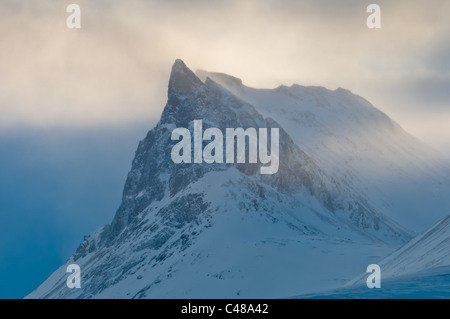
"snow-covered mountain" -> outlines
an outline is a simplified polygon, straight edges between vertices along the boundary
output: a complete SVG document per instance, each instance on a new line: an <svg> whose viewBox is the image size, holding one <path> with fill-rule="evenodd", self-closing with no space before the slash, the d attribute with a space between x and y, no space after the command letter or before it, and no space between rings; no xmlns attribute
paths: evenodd
<svg viewBox="0 0 450 319"><path fill-rule="evenodd" d="M437 214L423 218L414 212L414 201L428 202L428 191L437 196L441 196L441 189L449 185L430 164L426 156L426 148L405 132L394 122L363 99L343 89L332 91L315 87L282 87L272 90L257 90L244 86L240 80L223 74L200 72L198 77L180 60L176 60L169 79L168 100L160 120L139 144L124 189L122 202L112 222L85 238L72 257L31 294L27 298L143 298L282 297L340 286L358 273L366 265L380 259L411 238L411 232L396 221L413 220L412 225L442 215L440 206L446 198L438 197L432 211ZM279 168L276 174L260 175L261 163L220 164L192 163L175 164L171 158L171 149L177 143L170 138L174 128L183 127L193 131L194 120L203 120L203 129L217 128L225 132L226 128L279 128ZM73 263L79 264L82 274L82 289L69 289L66 285L66 266ZM418 183L414 199L391 198L392 190L382 185L386 178L393 188Z"/></svg>
<svg viewBox="0 0 450 319"><path fill-rule="evenodd" d="M283 127L293 140L321 169L341 182L345 182L379 208L384 213L409 229L421 233L448 214L450 175L448 164L440 159L432 149L406 132L395 122L364 99L344 89L328 90L322 87L306 87L294 84L290 87L282 86L275 89L255 89L243 85L241 80L225 74L202 71L196 73L201 79L212 78L241 99L251 104L265 117L271 117Z"/></svg>

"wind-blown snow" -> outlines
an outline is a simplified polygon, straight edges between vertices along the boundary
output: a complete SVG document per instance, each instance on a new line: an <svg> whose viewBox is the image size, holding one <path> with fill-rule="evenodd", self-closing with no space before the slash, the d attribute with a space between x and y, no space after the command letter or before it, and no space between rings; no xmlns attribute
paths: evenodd
<svg viewBox="0 0 450 319"><path fill-rule="evenodd" d="M339 180L348 183L387 215L397 221L403 226L420 233L448 214L450 181L450 171L447 165L442 164L438 155L430 148L403 130L398 124L361 97L341 88L332 91L321 87L306 87L298 85L282 86L275 89L256 89L244 86L240 80L225 74L197 71L200 78L205 79L209 77L222 85L235 95L254 106L265 117L270 117L277 121L300 147L325 171Z"/></svg>

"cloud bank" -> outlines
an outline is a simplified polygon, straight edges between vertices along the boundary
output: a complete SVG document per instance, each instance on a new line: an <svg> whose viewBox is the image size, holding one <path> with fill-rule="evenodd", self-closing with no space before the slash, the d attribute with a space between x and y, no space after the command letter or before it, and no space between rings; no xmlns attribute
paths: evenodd
<svg viewBox="0 0 450 319"><path fill-rule="evenodd" d="M446 124L450 119L449 100L450 74L449 53L450 23L446 15L450 10L450 2L444 0L422 1L377 1L381 8L382 29L373 30L366 27L366 8L369 3L350 1L255 1L205 1L119 0L76 1L81 7L82 28L74 31L66 27L66 6L72 2L43 0L38 2L5 0L0 5L0 108L2 112L0 127L4 130L25 126L60 127L125 126L144 121L153 121L159 117L165 102L168 77L171 65L176 58L181 58L193 69L197 68L228 73L242 78L245 84L257 87L275 87L281 84L321 85L332 89L344 87L366 98L397 121L409 131L439 149L450 145L450 130Z"/></svg>

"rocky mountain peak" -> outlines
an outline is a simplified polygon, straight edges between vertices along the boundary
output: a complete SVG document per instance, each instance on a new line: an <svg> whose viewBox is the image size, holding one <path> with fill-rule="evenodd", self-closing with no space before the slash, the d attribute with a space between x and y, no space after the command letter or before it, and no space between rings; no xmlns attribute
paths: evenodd
<svg viewBox="0 0 450 319"><path fill-rule="evenodd" d="M168 94L169 98L174 95L187 94L191 93L199 89L203 84L201 80L189 69L181 59L177 59L173 64L170 76L169 83L169 87Z"/></svg>

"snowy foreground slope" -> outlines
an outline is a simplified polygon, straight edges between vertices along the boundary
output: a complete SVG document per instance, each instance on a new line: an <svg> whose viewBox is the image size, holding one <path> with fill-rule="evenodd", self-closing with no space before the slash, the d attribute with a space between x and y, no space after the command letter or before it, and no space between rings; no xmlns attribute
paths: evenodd
<svg viewBox="0 0 450 319"><path fill-rule="evenodd" d="M450 215L423 234L418 236L407 244L399 249L379 263L383 270L383 276L387 278L396 277L424 271L435 268L450 266ZM450 290L450 282L448 284Z"/></svg>
<svg viewBox="0 0 450 319"><path fill-rule="evenodd" d="M440 267L429 270L416 273L395 278L391 278L383 281L380 289L368 289L366 285L361 285L354 287L350 287L318 293L301 295L293 298L310 299L391 299L450 299L450 266L446 267Z"/></svg>
<svg viewBox="0 0 450 319"><path fill-rule="evenodd" d="M324 292L300 296L299 298L417 298L450 298L450 215L400 248L378 263L381 269L382 284L380 289L368 289L365 283L368 274L361 275L350 281L345 288Z"/></svg>
<svg viewBox="0 0 450 319"><path fill-rule="evenodd" d="M412 235L434 219L443 217L450 201L443 196L444 190L450 190L449 181L440 177L439 168L428 158L427 149L386 116L361 98L345 90L330 91L323 88L283 87L272 90L257 90L246 87L238 80L229 76L203 72L198 77L178 59L173 66L169 82L168 101L158 123L139 144L124 189L122 202L112 222L85 238L72 257L27 297L38 298L278 298L342 287L370 264L378 261L411 239ZM175 164L171 158L171 151L176 142L171 140L171 132L178 127L188 128L192 133L194 120L203 120L203 129L214 127L225 132L226 128L280 128L280 161L278 173L271 175L260 175L261 163L223 164ZM82 282L80 289L68 289L66 267L73 262L81 266ZM426 217L414 207L415 202L429 204ZM402 197L403 188L413 191L414 198ZM386 178L391 187L383 185Z"/></svg>

